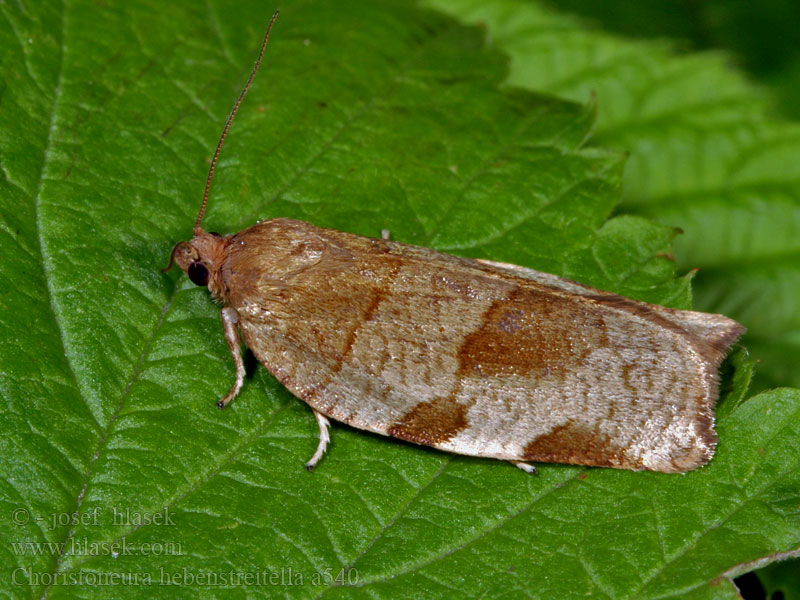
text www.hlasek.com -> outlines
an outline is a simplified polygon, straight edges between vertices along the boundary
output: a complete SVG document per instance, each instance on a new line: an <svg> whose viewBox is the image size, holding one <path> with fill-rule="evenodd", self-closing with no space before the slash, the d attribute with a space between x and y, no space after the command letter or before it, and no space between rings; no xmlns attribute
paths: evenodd
<svg viewBox="0 0 800 600"><path fill-rule="evenodd" d="M125 538L112 542L103 542L91 541L85 537L83 538L72 538L66 542L45 542L23 541L11 542L12 552L18 556L61 556L67 554L78 556L94 556L109 555L113 557L138 555L143 556L179 556L183 555L181 542L147 542L134 545L129 543Z"/></svg>

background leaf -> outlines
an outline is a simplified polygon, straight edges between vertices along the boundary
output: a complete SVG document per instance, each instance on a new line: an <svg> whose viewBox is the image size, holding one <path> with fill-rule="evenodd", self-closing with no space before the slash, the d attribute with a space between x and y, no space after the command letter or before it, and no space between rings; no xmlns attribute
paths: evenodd
<svg viewBox="0 0 800 600"><path fill-rule="evenodd" d="M800 6L792 0L767 0L757 3L740 0L644 0L634 3L623 0L610 0L600 3L589 0L560 0L546 3L556 9L582 15L587 23L600 25L607 30L634 37L667 37L675 39L683 49L726 49L733 60L759 82L769 86L782 113L795 119L800 116L800 85L800 32L795 25L800 19Z"/></svg>
<svg viewBox="0 0 800 600"><path fill-rule="evenodd" d="M209 295L177 274L160 274L173 243L189 234L218 130L250 66L270 10L261 4L129 3L113 7L80 0L66 5L3 6L0 30L4 80L0 102L0 218L0 393L3 399L0 585L6 595L22 597L139 597L158 586L172 597L257 596L485 597L578 595L735 597L732 583L720 576L756 559L798 547L798 391L781 389L742 402L751 367L741 355L730 363L718 428L722 442L712 465L684 477L543 465L537 478L495 461L460 458L336 426L330 453L313 475L301 469L317 442L311 412L255 364L241 397L224 413L212 406L232 383L233 369ZM395 239L555 272L632 297L689 308L689 278L676 278L670 255L674 229L634 216L607 218L619 200L623 156L606 150L581 148L594 122L594 108L500 86L509 77L503 52L484 48L483 32L431 11L390 1L378 3L290 3L282 8L263 69L235 123L220 163L205 224L209 230L232 232L259 219L285 215L371 236L388 227Z"/></svg>
<svg viewBox="0 0 800 600"><path fill-rule="evenodd" d="M783 595L784 600L796 600L800 595L800 573L797 567L797 559L773 563L769 567L755 571L763 584L766 592L766 597L773 598L779 593Z"/></svg>

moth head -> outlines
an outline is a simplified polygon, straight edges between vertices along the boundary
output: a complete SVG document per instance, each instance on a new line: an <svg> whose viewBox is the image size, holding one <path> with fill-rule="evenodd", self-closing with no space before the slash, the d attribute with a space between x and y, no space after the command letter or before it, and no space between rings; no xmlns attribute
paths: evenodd
<svg viewBox="0 0 800 600"><path fill-rule="evenodd" d="M228 244L228 239L215 232L208 233L200 231L192 240L177 242L172 251L169 264L165 271L168 271L175 263L187 274L192 282L199 286L208 286L213 295L217 296L221 289L221 270L225 255L225 250Z"/></svg>

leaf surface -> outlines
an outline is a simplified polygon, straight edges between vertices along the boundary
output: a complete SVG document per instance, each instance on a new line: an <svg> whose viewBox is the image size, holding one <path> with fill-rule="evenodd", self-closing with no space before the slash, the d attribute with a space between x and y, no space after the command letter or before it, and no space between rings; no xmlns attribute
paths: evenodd
<svg viewBox="0 0 800 600"><path fill-rule="evenodd" d="M751 368L744 358L730 361L718 430L723 441L711 466L683 477L542 465L537 478L496 461L461 458L336 426L329 453L313 475L301 468L316 446L316 426L309 410L253 363L243 392L226 412L213 407L234 379L216 308L205 292L177 273L161 274L173 243L190 235L208 163L225 115L245 78L269 15L263 4L129 3L111 7L79 0L61 5L2 5L0 35L5 77L0 100L0 256L0 388L2 412L0 588L8 597L138 597L154 593L176 597L499 597L584 595L733 597L733 586L715 579L735 565L797 544L798 393L787 389L742 401ZM375 237L385 227L398 240L550 271L629 296L687 309L690 280L676 277L670 254L674 230L632 215L607 219L620 198L622 154L583 147L594 121L593 108L499 86L507 77L505 55L484 46L483 31L402 2L338 4L307 2L283 6L262 69L235 122L217 170L205 226L227 234L265 217L288 216Z"/></svg>

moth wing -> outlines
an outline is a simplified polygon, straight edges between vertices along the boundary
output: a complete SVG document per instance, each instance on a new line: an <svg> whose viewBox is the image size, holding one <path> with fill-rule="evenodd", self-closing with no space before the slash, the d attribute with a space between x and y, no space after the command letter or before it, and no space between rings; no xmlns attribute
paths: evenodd
<svg viewBox="0 0 800 600"><path fill-rule="evenodd" d="M287 388L323 414L363 429L458 453L512 460L534 460L680 472L700 465L710 458L716 440L713 430L713 403L716 398L716 355L711 360L696 349L704 343L679 323L704 324L703 319L629 300L550 275L513 265L457 258L427 249L310 227L299 234L314 250L313 267L263 275L264 285L252 287L237 303L243 337L256 356Z"/></svg>

